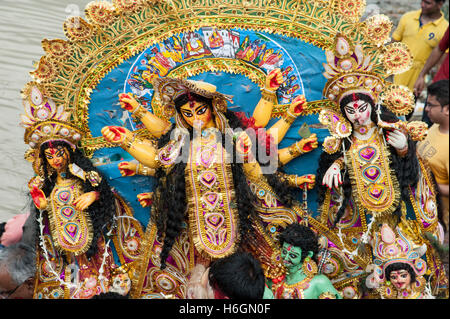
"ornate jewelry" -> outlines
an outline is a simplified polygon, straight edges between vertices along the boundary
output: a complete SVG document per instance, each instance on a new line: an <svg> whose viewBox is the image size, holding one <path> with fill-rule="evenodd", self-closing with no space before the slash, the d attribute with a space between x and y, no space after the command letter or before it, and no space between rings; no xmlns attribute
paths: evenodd
<svg viewBox="0 0 450 319"><path fill-rule="evenodd" d="M362 125L354 127L355 132L360 133L358 134L364 135L368 133L372 128L376 126L375 123L372 122L367 125Z"/></svg>
<svg viewBox="0 0 450 319"><path fill-rule="evenodd" d="M327 136L324 141L322 145L325 152L329 154L333 154L337 152L341 148L342 140L333 136Z"/></svg>
<svg viewBox="0 0 450 319"><path fill-rule="evenodd" d="M285 113L283 113L282 118L284 121L290 125L292 125L297 118L297 115L293 114L288 110L287 109Z"/></svg>
<svg viewBox="0 0 450 319"><path fill-rule="evenodd" d="M132 118L136 121L141 120L146 115L147 111L145 108L140 105L131 113Z"/></svg>
<svg viewBox="0 0 450 319"><path fill-rule="evenodd" d="M125 137L122 143L121 142L121 146L125 147L127 149L131 148L134 141L135 141L136 138L137 137L133 134L131 138L127 135L125 135Z"/></svg>
<svg viewBox="0 0 450 319"><path fill-rule="evenodd" d="M389 166L389 161L388 152L383 143L381 136L376 130L368 140L361 140L357 138L353 138L353 144L347 152L346 156L350 161L347 166L353 188L356 192L354 199L357 204L365 209L367 213L376 215L383 213L391 213L396 209L399 204L400 199L399 186L395 174Z"/></svg>
<svg viewBox="0 0 450 319"><path fill-rule="evenodd" d="M266 88L261 88L261 95L263 99L269 102L276 104L277 102L277 98L276 91L273 91Z"/></svg>
<svg viewBox="0 0 450 319"><path fill-rule="evenodd" d="M149 176L151 175L150 168L146 166L141 164L142 163L138 163L136 169L136 173L140 175Z"/></svg>
<svg viewBox="0 0 450 319"><path fill-rule="evenodd" d="M326 125L331 135L337 139L341 139L350 136L352 132L352 125L344 118L342 114L330 109L325 109L320 112L319 117L319 121L324 125Z"/></svg>
<svg viewBox="0 0 450 319"><path fill-rule="evenodd" d="M22 91L23 102L24 106L25 114L21 115L22 124L25 128L25 133L24 140L32 149L39 149L41 144L50 141L65 141L74 149L82 136L82 130L67 121L70 117L70 113L59 107L56 104L52 99L44 95L42 87L36 83L31 84L27 84Z"/></svg>
<svg viewBox="0 0 450 319"><path fill-rule="evenodd" d="M337 299L335 294L334 294L330 292L325 292L320 295L319 295L318 299Z"/></svg>
<svg viewBox="0 0 450 319"><path fill-rule="evenodd" d="M55 184L50 196L50 208L49 213L50 227L55 246L61 251L65 251L73 253L77 256L86 252L90 246L92 240L93 232L91 221L88 213L77 210L72 204L74 200L83 194L81 181L77 180L68 180L62 184Z"/></svg>
<svg viewBox="0 0 450 319"><path fill-rule="evenodd" d="M343 158L339 158L333 162L338 165L341 171L342 170L345 168L345 163Z"/></svg>
<svg viewBox="0 0 450 319"><path fill-rule="evenodd" d="M220 142L216 142L212 139L211 143L204 145L195 142L191 143L189 159L186 169L186 176L188 207L188 212L194 244L198 251L204 256L210 258L221 258L234 252L236 244L239 238L237 220L236 221L237 211L234 204L235 198L234 188L231 167L226 157L226 154Z"/></svg>
<svg viewBox="0 0 450 319"><path fill-rule="evenodd" d="M317 274L318 270L318 268L316 262L309 257L306 257L302 265L302 269L306 276L311 279Z"/></svg>
<svg viewBox="0 0 450 319"><path fill-rule="evenodd" d="M313 278L307 277L306 278L297 283L293 284L288 284L283 280L277 283L274 283L272 289L274 296L278 299L304 299L304 291L309 288L311 279Z"/></svg>
<svg viewBox="0 0 450 319"><path fill-rule="evenodd" d="M86 175L86 177L93 187L99 187L97 186L101 183L102 179L98 172L94 171L89 171Z"/></svg>

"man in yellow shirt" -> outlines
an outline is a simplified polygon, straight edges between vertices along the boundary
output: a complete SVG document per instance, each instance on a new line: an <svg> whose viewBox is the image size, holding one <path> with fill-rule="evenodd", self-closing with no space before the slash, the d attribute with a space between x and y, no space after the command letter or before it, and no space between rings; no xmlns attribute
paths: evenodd
<svg viewBox="0 0 450 319"><path fill-rule="evenodd" d="M428 162L437 183L442 206L442 220L445 225L446 230L448 231L449 221L449 80L440 80L430 85L427 90L428 94L425 111L433 124L429 129L428 134L425 140L419 143L417 150L420 156Z"/></svg>
<svg viewBox="0 0 450 319"><path fill-rule="evenodd" d="M394 76L394 83L400 85L404 85L413 90L416 81L433 48L437 46L440 40L443 36L449 24L442 13L441 9L446 0L421 0L421 10L413 11L407 13L402 16L396 29L392 35L392 39L407 44L414 58L413 66L406 72Z"/></svg>

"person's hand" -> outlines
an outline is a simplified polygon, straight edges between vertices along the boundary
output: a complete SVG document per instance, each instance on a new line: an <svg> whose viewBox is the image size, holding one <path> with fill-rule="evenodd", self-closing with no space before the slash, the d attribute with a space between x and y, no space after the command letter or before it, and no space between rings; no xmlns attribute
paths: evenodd
<svg viewBox="0 0 450 319"><path fill-rule="evenodd" d="M272 91L276 91L283 82L283 77L280 69L278 68L273 70L266 76L265 87L265 88Z"/></svg>
<svg viewBox="0 0 450 319"><path fill-rule="evenodd" d="M294 115L298 116L306 107L307 105L306 98L303 96L305 95L299 95L293 100L289 107L289 112Z"/></svg>
<svg viewBox="0 0 450 319"><path fill-rule="evenodd" d="M140 202L141 206L145 208L145 207L149 207L153 202L153 194L152 192L149 192L145 193L141 193L137 195L138 201Z"/></svg>
<svg viewBox="0 0 450 319"><path fill-rule="evenodd" d="M341 183L342 185L342 179L340 167L337 163L333 163L326 172L322 181L322 185L326 185L330 190L333 187L338 188Z"/></svg>
<svg viewBox="0 0 450 319"><path fill-rule="evenodd" d="M425 80L424 76L420 75L419 76L416 81L414 85L413 91L415 96L418 97L419 97L421 93L424 89L425 87Z"/></svg>
<svg viewBox="0 0 450 319"><path fill-rule="evenodd" d="M136 99L129 94L125 93L121 93L120 95L119 93L119 102L121 107L126 110L130 112L132 112L136 110L140 106Z"/></svg>
<svg viewBox="0 0 450 319"><path fill-rule="evenodd" d="M123 127L117 126L106 126L102 128L101 133L105 139L106 140L111 143L115 144L120 145L124 142L127 137L131 140L132 136L132 132L127 129Z"/></svg>
<svg viewBox="0 0 450 319"><path fill-rule="evenodd" d="M99 193L96 191L92 191L81 195L81 196L74 200L73 204L77 210L82 211L86 210L95 200L97 200Z"/></svg>
<svg viewBox="0 0 450 319"><path fill-rule="evenodd" d="M318 146L318 144L317 135L314 133L307 138L305 138L297 142L297 148L303 153L311 152L312 150L317 148Z"/></svg>
<svg viewBox="0 0 450 319"><path fill-rule="evenodd" d="M136 175L137 164L132 162L125 161L118 164L118 168L120 172L123 177Z"/></svg>
<svg viewBox="0 0 450 319"><path fill-rule="evenodd" d="M389 144L398 150L405 150L406 147L407 149L407 139L406 135L399 130L395 130L391 131L388 131L386 140L388 144Z"/></svg>

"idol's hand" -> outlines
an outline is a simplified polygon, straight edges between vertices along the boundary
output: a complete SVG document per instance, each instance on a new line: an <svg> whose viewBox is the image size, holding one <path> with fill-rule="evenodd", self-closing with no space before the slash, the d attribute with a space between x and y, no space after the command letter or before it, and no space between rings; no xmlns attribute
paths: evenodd
<svg viewBox="0 0 450 319"><path fill-rule="evenodd" d="M38 209L42 210L46 208L47 204L47 200L43 191L35 186L33 186L30 190L30 194L35 205Z"/></svg>
<svg viewBox="0 0 450 319"><path fill-rule="evenodd" d="M141 206L145 208L146 207L150 206L153 202L152 196L153 198L153 193L151 192L148 193L141 193L137 195L138 201L140 202Z"/></svg>
<svg viewBox="0 0 450 319"><path fill-rule="evenodd" d="M100 194L96 191L92 191L81 195L81 196L74 200L73 204L77 210L82 211L86 210L94 201L98 199L99 195Z"/></svg>
<svg viewBox="0 0 450 319"><path fill-rule="evenodd" d="M43 179L38 176L31 178L29 182L28 183L28 187L33 201L36 207L41 210L46 208L47 204L47 200L46 197L44 193L41 189L43 185Z"/></svg>
<svg viewBox="0 0 450 319"><path fill-rule="evenodd" d="M106 126L102 128L101 132L103 136L108 142L119 145L123 144L127 137L130 141L131 140L133 135L132 132L127 129L123 127L115 126Z"/></svg>
<svg viewBox="0 0 450 319"><path fill-rule="evenodd" d="M283 77L280 69L278 68L273 70L266 76L265 87L265 88L272 91L276 91L283 82Z"/></svg>
<svg viewBox="0 0 450 319"><path fill-rule="evenodd" d="M137 166L138 166L137 164L132 162L125 161L118 164L118 168L120 172L123 177L136 175Z"/></svg>
<svg viewBox="0 0 450 319"><path fill-rule="evenodd" d="M249 136L244 132L242 132L238 137L236 141L236 151L244 156L246 159L251 152L252 142Z"/></svg>
<svg viewBox="0 0 450 319"><path fill-rule="evenodd" d="M336 163L333 163L326 172L322 181L322 185L326 185L330 190L333 186L338 189L340 183L341 185L342 183L342 178L340 170L340 166Z"/></svg>
<svg viewBox="0 0 450 319"><path fill-rule="evenodd" d="M305 175L298 178L299 189L304 189L306 183L306 189L309 190L313 189L315 185L316 180L316 176L314 175Z"/></svg>
<svg viewBox="0 0 450 319"><path fill-rule="evenodd" d="M119 93L119 101L122 108L130 112L132 112L136 110L140 106L136 99L129 94L125 93L121 93L120 95Z"/></svg>
<svg viewBox="0 0 450 319"><path fill-rule="evenodd" d="M407 143L407 139L406 135L399 130L388 131L386 140L389 144L395 148L400 151L407 149L408 145Z"/></svg>
<svg viewBox="0 0 450 319"><path fill-rule="evenodd" d="M293 100L289 107L289 112L294 115L296 116L300 115L302 111L306 108L307 104L306 99L304 96L305 95L299 95Z"/></svg>
<svg viewBox="0 0 450 319"><path fill-rule="evenodd" d="M317 148L318 146L318 144L317 135L314 133L307 138L305 138L295 143L298 145L296 147L303 153L311 152L312 150Z"/></svg>

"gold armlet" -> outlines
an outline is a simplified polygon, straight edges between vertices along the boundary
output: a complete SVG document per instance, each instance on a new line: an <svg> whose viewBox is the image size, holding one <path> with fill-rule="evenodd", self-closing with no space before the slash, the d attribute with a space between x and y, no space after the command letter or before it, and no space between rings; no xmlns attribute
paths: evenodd
<svg viewBox="0 0 450 319"><path fill-rule="evenodd" d="M285 113L283 113L282 118L284 121L290 125L292 125L295 120L297 119L297 115L293 114L288 110L287 109Z"/></svg>
<svg viewBox="0 0 450 319"><path fill-rule="evenodd" d="M261 88L261 94L263 99L269 102L273 103L277 103L277 100L276 91L273 91L265 88Z"/></svg>

